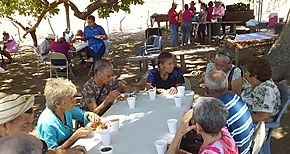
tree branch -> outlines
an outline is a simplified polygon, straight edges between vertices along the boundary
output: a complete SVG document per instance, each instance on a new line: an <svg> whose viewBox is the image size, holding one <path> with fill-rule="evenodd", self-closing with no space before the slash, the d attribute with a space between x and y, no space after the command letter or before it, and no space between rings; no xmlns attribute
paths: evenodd
<svg viewBox="0 0 290 154"><path fill-rule="evenodd" d="M65 0L57 0L49 4L49 6L43 10L39 16L37 17L37 21L34 26L33 26L27 30L26 29L26 33L22 36L24 37L29 33L36 30L36 29L39 25L42 20L46 14L48 12L52 9L65 2L63 1Z"/></svg>
<svg viewBox="0 0 290 154"><path fill-rule="evenodd" d="M111 6L118 3L118 0L99 0L97 1L96 1L92 3L86 7L85 11L81 12L74 3L70 2L69 4L74 13L74 16L78 17L79 19L86 20L86 18L90 15L96 10L101 7L106 6L110 7Z"/></svg>
<svg viewBox="0 0 290 154"><path fill-rule="evenodd" d="M26 28L26 27L18 21L10 16L7 16L7 18L11 20L13 22L20 26L25 32Z"/></svg>

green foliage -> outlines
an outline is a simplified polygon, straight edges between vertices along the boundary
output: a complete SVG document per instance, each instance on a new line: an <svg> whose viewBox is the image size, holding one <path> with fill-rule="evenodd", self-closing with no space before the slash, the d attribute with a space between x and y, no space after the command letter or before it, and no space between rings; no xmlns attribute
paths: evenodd
<svg viewBox="0 0 290 154"><path fill-rule="evenodd" d="M100 7L98 10L98 14L100 18L104 18L109 17L110 13L117 12L119 12L121 10L125 11L126 13L130 13L130 5L135 5L140 4L141 6L144 2L144 0L118 0L120 1L116 4L111 5L113 6L106 7L108 6L104 7Z"/></svg>
<svg viewBox="0 0 290 154"><path fill-rule="evenodd" d="M0 17L12 16L13 15L17 14L25 16L35 17L37 18L48 6L46 5L48 5L45 0L1 0L0 3ZM57 8L53 8L47 13L51 16L57 14L59 11L59 9Z"/></svg>

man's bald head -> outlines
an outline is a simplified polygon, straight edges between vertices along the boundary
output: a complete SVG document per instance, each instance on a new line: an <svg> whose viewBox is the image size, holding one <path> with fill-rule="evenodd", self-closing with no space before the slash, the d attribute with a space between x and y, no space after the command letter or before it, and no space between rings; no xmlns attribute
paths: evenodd
<svg viewBox="0 0 290 154"><path fill-rule="evenodd" d="M205 79L205 84L210 94L211 93L222 93L226 91L227 91L228 87L228 82L226 74L223 71L219 70L214 70L206 74Z"/></svg>
<svg viewBox="0 0 290 154"><path fill-rule="evenodd" d="M31 135L26 133L18 133L12 136L0 138L0 153L15 154L42 154L43 145L42 144L40 140L34 136Z"/></svg>

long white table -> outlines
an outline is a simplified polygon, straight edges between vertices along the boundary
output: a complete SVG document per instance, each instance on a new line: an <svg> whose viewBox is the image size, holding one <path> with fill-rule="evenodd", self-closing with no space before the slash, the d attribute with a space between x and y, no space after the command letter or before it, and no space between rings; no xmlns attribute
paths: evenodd
<svg viewBox="0 0 290 154"><path fill-rule="evenodd" d="M182 107L175 107L173 96L168 94L166 95L158 95L155 100L149 100L149 96L144 92L140 92L137 96L135 109L129 109L128 105L126 101L117 102L105 113L103 117L110 118L110 116L119 117L121 125L119 132L112 132L111 144L113 147L113 154L153 154L157 153L154 144L155 140L160 139L166 139L170 144L175 134L169 134L167 126L167 120L173 118L177 119L179 120L183 112L189 110L192 104L194 92L192 91L186 91L186 96L183 97L183 102ZM83 138L78 140L74 145L81 145L85 146L89 154L99 154L98 149L102 144L98 133L93 137Z"/></svg>

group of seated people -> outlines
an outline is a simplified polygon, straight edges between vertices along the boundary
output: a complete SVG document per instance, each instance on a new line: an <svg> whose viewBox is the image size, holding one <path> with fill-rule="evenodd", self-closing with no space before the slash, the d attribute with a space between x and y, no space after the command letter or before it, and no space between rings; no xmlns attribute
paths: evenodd
<svg viewBox="0 0 290 154"><path fill-rule="evenodd" d="M253 58L247 63L245 74L239 67L235 67L232 63L231 56L226 52L220 52L216 55L214 63L208 64L206 73L201 81L204 81L206 94L208 98L201 97L193 102L193 109L187 112L182 119L174 139L168 150L169 154L181 152L190 151L181 147L184 140L188 140L192 143L195 142L186 136L195 129L195 134L202 136L203 142L198 153L249 153L251 149L252 140L254 129L253 123L271 120L277 113L281 103L279 90L271 79L271 65L267 60L260 58ZM51 152L55 152L60 150L64 153L70 151L81 152L85 152L84 148L80 146L71 148L75 141L82 137L86 136L90 133L90 129L86 127L81 127L74 131L72 119L82 121L84 126L93 121L100 120L99 116L106 112L121 92L138 92L139 88L130 86L125 83L114 78L113 67L112 63L107 60L101 59L96 62L94 70L94 76L85 83L83 87L80 107L75 106L76 101L74 97L77 93L76 87L71 81L61 78L53 79L47 82L44 89L44 94L46 101L46 108L42 111L37 124L38 138L45 143ZM32 125L33 119L33 110L31 110L33 103L33 97L26 97L13 94L3 97L0 101L0 105L10 110L0 110L0 138L10 136L20 132L29 132L35 127ZM171 53L165 52L161 52L157 59L158 63L158 68L151 69L144 87L148 89L155 88L169 89L169 94L177 94L177 86L184 84L184 78L181 72L174 64L174 59ZM19 103L19 109L13 109L9 108L9 101L16 101L19 99L27 103ZM243 80L243 75L248 84L242 87Z"/></svg>

